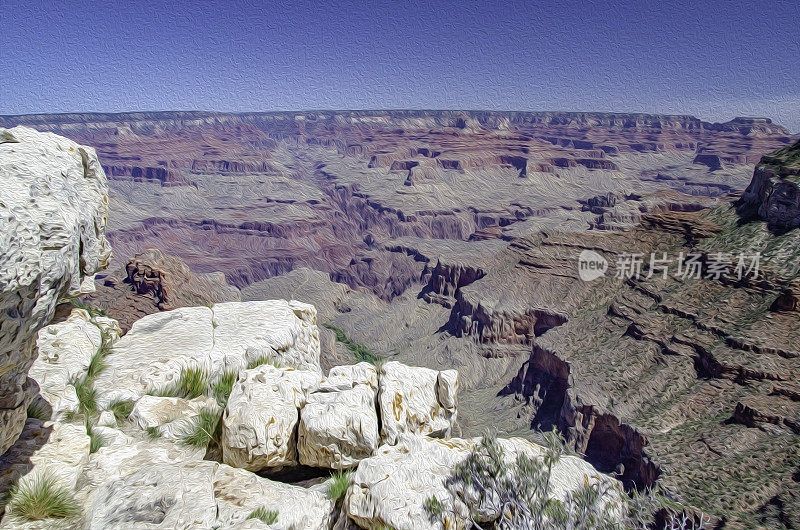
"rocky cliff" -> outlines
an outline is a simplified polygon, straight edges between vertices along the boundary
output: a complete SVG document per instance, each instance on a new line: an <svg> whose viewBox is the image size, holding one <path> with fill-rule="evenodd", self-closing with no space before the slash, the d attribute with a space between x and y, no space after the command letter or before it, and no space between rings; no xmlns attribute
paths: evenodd
<svg viewBox="0 0 800 530"><path fill-rule="evenodd" d="M454 370L438 371L389 361L379 368L367 363L334 367L326 375L320 370L315 308L297 301L271 300L183 308L143 317L120 339L118 322L75 308L67 320L42 328L38 336L40 355L32 371L40 388L36 418L28 418L22 436L0 460L0 486L6 502L0 528L181 528L189 526L234 529L256 528L303 529L363 528L442 529L425 508L433 496L448 502L448 478L479 444L479 440L450 438L457 414L458 373ZM607 489L608 502L619 497L612 478L601 475L577 456L563 456L553 463L551 498L562 499L588 483ZM516 437L497 440L511 466L519 454L537 460L546 449ZM33 512L23 499L40 494L45 482L59 504ZM499 514L483 510L485 523L497 519ZM466 502L477 507L487 501L477 497Z"/></svg>
<svg viewBox="0 0 800 530"><path fill-rule="evenodd" d="M219 302L241 301L241 294L237 288L228 284L222 272L210 273L194 273L179 257L166 255L160 249L149 249L129 259L123 266L115 267L110 273L97 275L95 292L81 299L87 303L115 316L124 332L128 331L133 323L143 316L160 311L199 305L207 305Z"/></svg>
<svg viewBox="0 0 800 530"><path fill-rule="evenodd" d="M112 251L105 235L108 206L108 188L106 177L94 150L50 133L40 133L24 127L0 130L0 308L2 315L0 343L0 453L5 452L19 436L25 422L26 409L35 391L35 383L26 376L34 358L33 348L38 330L49 322L59 301L93 291L93 275L107 266Z"/></svg>

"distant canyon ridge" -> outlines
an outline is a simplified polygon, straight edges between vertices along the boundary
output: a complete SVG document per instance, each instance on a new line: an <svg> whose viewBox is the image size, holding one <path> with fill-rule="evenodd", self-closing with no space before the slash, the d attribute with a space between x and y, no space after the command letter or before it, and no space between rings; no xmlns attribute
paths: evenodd
<svg viewBox="0 0 800 530"><path fill-rule="evenodd" d="M737 118L725 123L708 123L690 116L544 112L356 111L348 112L265 113L155 112L149 113L0 116L0 126L25 125L56 133L95 147L112 186L109 234L118 264L152 246L180 257L196 272L224 272L229 282L240 288L303 266L326 272L336 281L367 289L389 301L419 279L414 257L390 244L402 238L460 241L515 238L544 224L588 228L596 222L586 208L593 197L642 195L657 190L674 190L696 196L715 197L745 187L760 156L791 141L789 131L765 118Z"/></svg>
<svg viewBox="0 0 800 530"><path fill-rule="evenodd" d="M763 251L771 267L800 262L798 230L775 229L773 220L800 218L796 180L800 143L779 152L754 169L763 156L799 139L767 118L740 118L713 124L688 116L598 113L429 111L316 111L275 113L172 112L3 116L0 127L23 125L65 136L95 148L110 182L110 209L107 234L115 252L113 266L101 277L92 302L108 310L123 326L150 312L213 302L293 298L316 305L319 323L339 328L349 340L387 358L438 369L457 368L461 383L458 427L466 437L489 430L536 439L538 431L558 427L573 448L601 471L614 474L629 488L662 483L689 505L712 514L720 527L758 520L764 525L800 518L800 398L800 340L798 271L769 270L756 282L599 279L589 284L578 279L577 256L589 249L612 262L618 253ZM323 368L354 361L351 353L329 328L321 330Z"/></svg>

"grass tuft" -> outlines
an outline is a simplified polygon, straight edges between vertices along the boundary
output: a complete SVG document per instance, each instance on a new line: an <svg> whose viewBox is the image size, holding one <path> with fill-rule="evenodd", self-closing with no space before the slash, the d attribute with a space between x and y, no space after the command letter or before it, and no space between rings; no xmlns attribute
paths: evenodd
<svg viewBox="0 0 800 530"><path fill-rule="evenodd" d="M109 334L104 330L100 328L101 338L101 344L93 355L85 373L80 377L75 378L71 383L74 387L76 392L79 404L78 410L67 413L66 417L67 421L72 421L81 416L88 418L98 412L98 408L96 398L96 391L94 388L94 381L99 374L107 368L105 359L112 351L112 342Z"/></svg>
<svg viewBox="0 0 800 530"><path fill-rule="evenodd" d="M213 386L212 393L219 404L224 408L231 393L233 385L235 384L238 378L239 374L238 370L232 369L225 369L219 376Z"/></svg>
<svg viewBox="0 0 800 530"><path fill-rule="evenodd" d="M74 299L70 299L70 303L73 307L85 310L89 315L89 316L93 318L98 316L107 317L107 313L103 309L95 307L83 302L77 301L79 300L72 298Z"/></svg>
<svg viewBox="0 0 800 530"><path fill-rule="evenodd" d="M279 514L277 510L268 510L262 506L251 512L247 519L258 519L267 524L274 524L277 520Z"/></svg>
<svg viewBox="0 0 800 530"><path fill-rule="evenodd" d="M135 403L131 400L114 400L109 405L109 410L112 411L117 421L127 420L133 409Z"/></svg>
<svg viewBox="0 0 800 530"><path fill-rule="evenodd" d="M35 399L27 406L27 417L37 419L43 421L49 421L51 418L51 411L49 407L44 400L40 399Z"/></svg>
<svg viewBox="0 0 800 530"><path fill-rule="evenodd" d="M107 368L105 359L112 351L111 339L109 335L105 330L101 329L101 345L93 355L87 368L86 375L91 381Z"/></svg>
<svg viewBox="0 0 800 530"><path fill-rule="evenodd" d="M262 355L257 358L251 361L248 365L248 369L252 369L264 365L271 365L279 369L283 368L282 364L276 359L270 356L266 355Z"/></svg>
<svg viewBox="0 0 800 530"><path fill-rule="evenodd" d="M97 412L96 391L94 388L92 379L85 375L72 383L76 391L79 404L79 408L78 412L81 414L88 415L93 414Z"/></svg>
<svg viewBox="0 0 800 530"><path fill-rule="evenodd" d="M331 474L332 481L329 486L328 491L328 496L330 499L338 502L344 498L350 483L350 478L352 474L352 470L337 470Z"/></svg>
<svg viewBox="0 0 800 530"><path fill-rule="evenodd" d="M108 442L104 436L100 433L95 431L93 427L87 419L85 425L87 433L90 439L90 453L92 454L99 450L100 448L105 446Z"/></svg>
<svg viewBox="0 0 800 530"><path fill-rule="evenodd" d="M160 430L159 427L148 427L147 429L147 433L150 439L157 439L161 437L162 435Z"/></svg>
<svg viewBox="0 0 800 530"><path fill-rule="evenodd" d="M80 513L80 507L72 494L66 489L58 485L52 476L42 474L29 481L25 481L22 485L16 484L11 488L7 507L14 516L34 521L52 518L67 519L76 518Z"/></svg>
<svg viewBox="0 0 800 530"><path fill-rule="evenodd" d="M177 381L163 388L153 391L152 394L161 397L174 397L186 399L193 399L202 396L207 392L209 385L209 375L207 370L202 367L183 367Z"/></svg>
<svg viewBox="0 0 800 530"><path fill-rule="evenodd" d="M191 424L181 438L181 440L184 444L196 447L206 447L213 442L216 444L219 438L218 433L218 429L220 425L222 410L216 411L206 408L202 408L198 416L192 419Z"/></svg>

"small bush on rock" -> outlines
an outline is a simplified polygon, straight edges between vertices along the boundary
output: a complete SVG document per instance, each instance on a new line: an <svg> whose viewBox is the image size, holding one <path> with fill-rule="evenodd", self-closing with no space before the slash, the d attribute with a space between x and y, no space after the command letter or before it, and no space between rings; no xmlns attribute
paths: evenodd
<svg viewBox="0 0 800 530"><path fill-rule="evenodd" d="M66 489L57 484L54 478L49 475L42 474L29 481L25 481L22 485L16 484L11 488L7 507L15 517L31 520L41 520L50 518L69 519L77 517L80 513L80 507L72 494Z"/></svg>
<svg viewBox="0 0 800 530"><path fill-rule="evenodd" d="M477 529L485 528L478 521L494 520L494 528L501 530L545 530L569 528L575 530L613 529L618 530L646 529L651 527L658 512L667 513L667 528L703 528L705 522L702 517L698 526L691 517L679 518L675 509L677 505L668 501L658 492L635 493L629 497L618 485L585 477L584 485L568 493L564 500L551 497L551 476L554 465L566 451L564 441L555 431L545 436L545 449L543 458L532 459L521 453L512 465L508 465L502 448L494 436L486 435L465 460L455 468L445 484L451 495L445 499L430 497L425 501L425 508L432 522L441 522L445 528L458 527Z"/></svg>
<svg viewBox="0 0 800 530"><path fill-rule="evenodd" d="M274 524L277 520L279 514L277 510L268 510L262 506L251 512L247 519L258 519L267 524Z"/></svg>

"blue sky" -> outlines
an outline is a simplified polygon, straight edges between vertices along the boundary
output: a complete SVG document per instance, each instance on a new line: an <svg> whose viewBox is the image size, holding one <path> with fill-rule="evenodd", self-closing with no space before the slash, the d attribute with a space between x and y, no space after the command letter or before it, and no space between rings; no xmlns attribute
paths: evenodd
<svg viewBox="0 0 800 530"><path fill-rule="evenodd" d="M800 1L759 1L521 2L325 2L185 1L157 2L132 0L119 2L0 0L0 114L51 112L195 109L226 111L405 108L602 111L692 114L707 120L723 121L738 115L765 115L800 132Z"/></svg>

